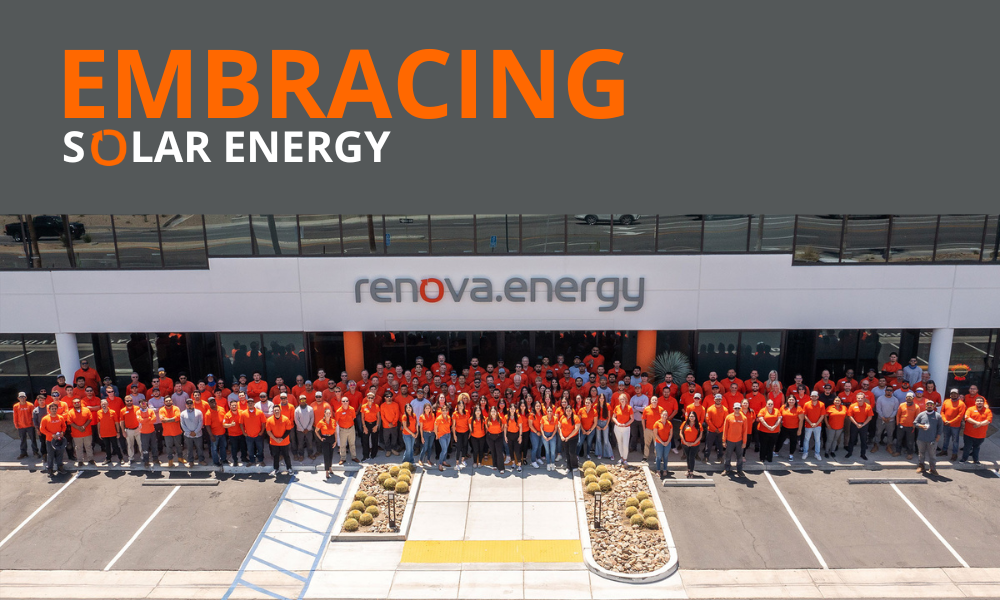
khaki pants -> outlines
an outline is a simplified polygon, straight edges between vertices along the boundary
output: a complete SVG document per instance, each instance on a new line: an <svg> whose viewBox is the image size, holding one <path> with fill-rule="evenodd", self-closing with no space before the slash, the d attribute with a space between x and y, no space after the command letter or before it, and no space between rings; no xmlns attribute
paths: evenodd
<svg viewBox="0 0 1000 600"><path fill-rule="evenodd" d="M341 460L345 460L347 455L348 447L352 458L357 458L355 445L356 435L354 427L343 428L338 426L338 430L340 445L340 452Z"/></svg>
<svg viewBox="0 0 1000 600"><path fill-rule="evenodd" d="M95 460L92 447L92 435L88 435L84 437L72 437L76 455L77 462L87 462Z"/></svg>
<svg viewBox="0 0 1000 600"><path fill-rule="evenodd" d="M643 457L648 458L650 450L654 440L654 430L645 428L643 430L644 439L643 448ZM655 454L655 448L654 451Z"/></svg>
<svg viewBox="0 0 1000 600"><path fill-rule="evenodd" d="M125 438L126 442L125 449L125 453L129 461L132 461L135 453L138 453L141 458L142 453L141 434L140 428L133 429L125 429Z"/></svg>

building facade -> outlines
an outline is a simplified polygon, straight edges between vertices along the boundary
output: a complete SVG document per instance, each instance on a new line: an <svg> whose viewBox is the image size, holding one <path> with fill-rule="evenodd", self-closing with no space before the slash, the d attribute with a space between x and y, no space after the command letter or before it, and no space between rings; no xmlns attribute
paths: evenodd
<svg viewBox="0 0 1000 600"><path fill-rule="evenodd" d="M73 374L81 357L122 385L134 370L146 381L158 366L196 380L210 373L225 380L260 369L266 379L347 370L352 376L379 361L410 366L418 355L432 363L440 353L457 366L476 356L483 363L583 356L596 346L609 359L647 368L659 351L678 350L688 355L700 382L712 371L777 372L784 382L799 373L810 383L828 368L837 379L848 369L879 368L894 351L903 363L913 356L940 386L965 388L974 383L995 404L1000 398L997 356L1000 343L1000 277L998 215L449 215L6 215L0 251L0 401L11 403L18 392L50 387L58 373Z"/></svg>

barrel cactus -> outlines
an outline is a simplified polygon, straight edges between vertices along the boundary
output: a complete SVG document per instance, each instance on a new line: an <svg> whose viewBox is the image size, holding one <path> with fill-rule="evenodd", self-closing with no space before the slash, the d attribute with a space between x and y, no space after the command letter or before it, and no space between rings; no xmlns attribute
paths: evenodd
<svg viewBox="0 0 1000 600"><path fill-rule="evenodd" d="M644 520L644 524L646 528L654 530L659 528L659 520L655 517L649 517Z"/></svg>
<svg viewBox="0 0 1000 600"><path fill-rule="evenodd" d="M651 500L647 498L642 500L639 504L639 509L644 510L654 508L654 504Z"/></svg>
<svg viewBox="0 0 1000 600"><path fill-rule="evenodd" d="M358 530L359 526L359 521L352 518L348 518L344 524L344 530L349 532L353 532Z"/></svg>
<svg viewBox="0 0 1000 600"><path fill-rule="evenodd" d="M368 526L372 524L374 520L373 514L365 513L360 517L359 522L361 526Z"/></svg>
<svg viewBox="0 0 1000 600"><path fill-rule="evenodd" d="M366 508L365 512L373 517L378 516L380 513L378 506L373 505Z"/></svg>
<svg viewBox="0 0 1000 600"><path fill-rule="evenodd" d="M639 501L637 498L633 497L629 497L626 501L626 507L639 507Z"/></svg>
<svg viewBox="0 0 1000 600"><path fill-rule="evenodd" d="M389 471L390 476L394 477L394 478L398 476L400 470L400 466L394 465L389 468L388 473Z"/></svg>
<svg viewBox="0 0 1000 600"><path fill-rule="evenodd" d="M629 518L638 513L638 509L634 506L630 506L626 508L625 512L625 516Z"/></svg>
<svg viewBox="0 0 1000 600"><path fill-rule="evenodd" d="M594 469L596 468L596 464L592 461L588 461L590 460L584 462L581 468L585 471L588 469Z"/></svg>
<svg viewBox="0 0 1000 600"><path fill-rule="evenodd" d="M636 496L637 499L641 501L648 499L650 497L648 493L646 492L639 492Z"/></svg>
<svg viewBox="0 0 1000 600"><path fill-rule="evenodd" d="M383 487L387 490L394 490L397 483L397 480L391 477L390 477L382 482Z"/></svg>
<svg viewBox="0 0 1000 600"><path fill-rule="evenodd" d="M364 502L360 501L354 501L350 506L350 510L354 511L352 510L362 511L366 508Z"/></svg>
<svg viewBox="0 0 1000 600"><path fill-rule="evenodd" d="M600 489L599 485L595 482L596 483L591 483L587 485L586 490L587 493L592 495L599 491L600 491Z"/></svg>
<svg viewBox="0 0 1000 600"><path fill-rule="evenodd" d="M645 509L642 514L644 518L657 517L657 511L653 508L648 508L650 509Z"/></svg>
<svg viewBox="0 0 1000 600"><path fill-rule="evenodd" d="M409 492L409 485L407 481L400 480L396 484L394 490L396 493L405 494Z"/></svg>
<svg viewBox="0 0 1000 600"><path fill-rule="evenodd" d="M592 475L587 475L584 479L584 483L589 486L590 484L598 482L598 478L596 476Z"/></svg>
<svg viewBox="0 0 1000 600"><path fill-rule="evenodd" d="M364 503L364 507L368 507L372 506L377 505L377 499L373 496L369 496L365 499Z"/></svg>
<svg viewBox="0 0 1000 600"><path fill-rule="evenodd" d="M348 513L348 518L356 520L360 519L360 518L363 513L359 510L353 510Z"/></svg>
<svg viewBox="0 0 1000 600"><path fill-rule="evenodd" d="M354 499L358 501L364 501L364 499L369 495L365 492L363 491L359 491L355 494Z"/></svg>
<svg viewBox="0 0 1000 600"><path fill-rule="evenodd" d="M386 480L390 478L392 476L387 472L383 472L378 475L378 483L383 484Z"/></svg>
<svg viewBox="0 0 1000 600"><path fill-rule="evenodd" d="M606 479L602 479L597 482L601 491L605 493L609 492L612 488L612 482Z"/></svg>
<svg viewBox="0 0 1000 600"><path fill-rule="evenodd" d="M644 523L644 519L641 514L633 514L630 518L630 523L634 526L642 526Z"/></svg>
<svg viewBox="0 0 1000 600"><path fill-rule="evenodd" d="M603 464L596 467L596 471L598 475L603 475L603 474L608 472L608 466Z"/></svg>

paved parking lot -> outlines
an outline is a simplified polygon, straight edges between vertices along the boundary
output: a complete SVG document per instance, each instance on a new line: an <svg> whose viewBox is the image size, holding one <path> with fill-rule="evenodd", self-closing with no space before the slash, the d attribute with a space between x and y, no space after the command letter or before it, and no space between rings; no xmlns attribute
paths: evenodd
<svg viewBox="0 0 1000 600"><path fill-rule="evenodd" d="M167 485L148 485L150 478L123 472L86 472L67 485L73 476L67 475L53 482L38 472L20 471L1 471L0 478L0 539L4 539L30 515L65 485L65 489L0 547L0 563L3 569L80 570L102 570L128 545L112 567L116 570L237 570L283 491L285 481L265 480L258 476L225 477L215 485L190 485L198 480L196 474L179 473L162 479ZM162 508L135 539L131 539L162 504Z"/></svg>
<svg viewBox="0 0 1000 600"><path fill-rule="evenodd" d="M924 484L850 484L847 479L886 477L912 478L916 474L897 471L770 472L771 480L763 473L749 473L742 479L713 475L714 487L668 487L659 489L666 515L677 546L681 569L753 569L822 568L821 559L830 568L958 567L963 565L933 533L932 526L962 559L971 567L1000 567L1000 478L988 471L967 472L950 470ZM899 494L904 495L931 525L926 524ZM801 533L791 514L795 515L806 534ZM788 504L787 510L778 495L778 490ZM817 551L810 549L807 536Z"/></svg>

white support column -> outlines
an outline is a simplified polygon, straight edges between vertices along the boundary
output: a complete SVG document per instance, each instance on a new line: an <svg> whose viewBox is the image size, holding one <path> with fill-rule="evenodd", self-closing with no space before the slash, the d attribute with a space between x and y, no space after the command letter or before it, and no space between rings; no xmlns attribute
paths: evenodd
<svg viewBox="0 0 1000 600"><path fill-rule="evenodd" d="M941 394L942 398L946 398L948 394L947 386L952 346L954 334L954 328L933 329L929 353L928 366L931 377L935 382L937 389Z"/></svg>
<svg viewBox="0 0 1000 600"><path fill-rule="evenodd" d="M61 373L65 375L67 384L73 385L72 379L74 374L80 367L80 357L76 334L68 333L57 333L55 336L57 347L57 351Z"/></svg>

